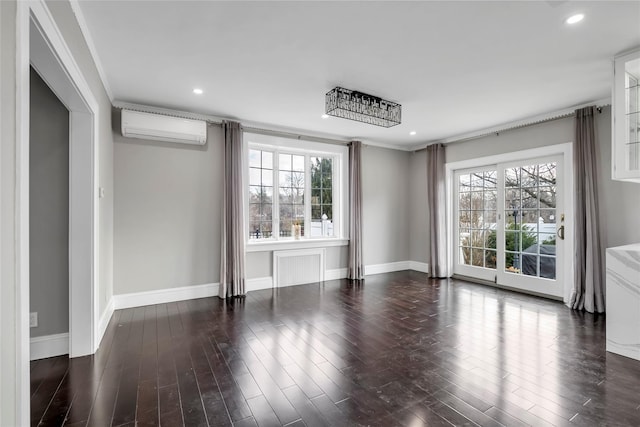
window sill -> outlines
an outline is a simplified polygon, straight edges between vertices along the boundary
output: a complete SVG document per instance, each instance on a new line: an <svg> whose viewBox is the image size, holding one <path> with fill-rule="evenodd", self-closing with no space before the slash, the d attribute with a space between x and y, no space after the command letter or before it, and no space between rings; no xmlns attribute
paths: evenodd
<svg viewBox="0 0 640 427"><path fill-rule="evenodd" d="M258 242L252 241L246 244L246 252L257 252L294 249L302 249L324 247L330 247L347 246L349 243L349 239L343 238L315 239L286 240Z"/></svg>

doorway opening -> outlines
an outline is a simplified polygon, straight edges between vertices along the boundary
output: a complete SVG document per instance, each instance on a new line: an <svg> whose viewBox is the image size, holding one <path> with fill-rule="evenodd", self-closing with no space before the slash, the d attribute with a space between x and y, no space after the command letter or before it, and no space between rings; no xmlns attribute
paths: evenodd
<svg viewBox="0 0 640 427"><path fill-rule="evenodd" d="M32 67L30 73L30 101L29 201L30 211L29 219L30 299L30 360L69 354L69 111Z"/></svg>
<svg viewBox="0 0 640 427"><path fill-rule="evenodd" d="M98 234L97 183L98 169L96 144L98 140L98 104L73 57L45 2L17 2L16 23L16 207L16 273L18 284L17 309L19 316L16 333L16 377L15 392L19 425L30 424L29 395L30 338L29 317L30 270L29 243L30 194L29 185L30 166L29 109L30 68L31 66L69 111L69 277L69 357L75 357L94 354L99 344L98 323L97 275L98 265Z"/></svg>
<svg viewBox="0 0 640 427"><path fill-rule="evenodd" d="M43 3L28 3L28 62L25 67L26 79L29 75L29 66L31 66L69 111L69 356L74 357L93 354L98 346L96 329L97 323L97 196L96 185L97 167L96 146L97 136L97 103ZM21 226L28 228L29 209L28 202L29 195L28 180L29 173L28 138L20 143L26 146L25 154L21 158L20 171L26 177L19 189L25 200L21 217L26 223ZM21 266L28 271L31 265L27 255L21 259Z"/></svg>

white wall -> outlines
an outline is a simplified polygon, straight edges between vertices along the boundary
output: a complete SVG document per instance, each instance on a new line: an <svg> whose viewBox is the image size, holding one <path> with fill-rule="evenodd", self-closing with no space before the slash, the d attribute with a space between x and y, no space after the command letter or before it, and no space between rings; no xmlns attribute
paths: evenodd
<svg viewBox="0 0 640 427"><path fill-rule="evenodd" d="M596 114L596 130L599 147L599 168L598 181L600 200L600 213L601 225L605 247L609 247L640 242L640 185L611 180L611 107L604 107L601 114ZM551 145L574 141L574 118L570 117L489 136L465 142L449 144L446 148L446 162L452 162ZM412 240L411 249L411 256L413 260L421 261L421 257L428 253L428 233L426 237ZM427 230L427 216L422 213L426 205L415 204L412 208L412 228ZM426 176L425 158L425 151L413 154L412 173L413 177Z"/></svg>
<svg viewBox="0 0 640 427"><path fill-rule="evenodd" d="M38 312L38 326L30 329L31 337L43 336L69 332L69 113L67 109L35 71L31 68L30 93L30 139L29 164L30 242L30 312Z"/></svg>
<svg viewBox="0 0 640 427"><path fill-rule="evenodd" d="M262 251L256 252L247 253L246 258L246 271L247 279L252 279L270 277L273 275L273 251Z"/></svg>
<svg viewBox="0 0 640 427"><path fill-rule="evenodd" d="M114 148L111 127L111 102L105 90L95 64L86 43L74 14L68 1L46 1L47 6L63 37L69 48L74 59L88 84L90 89L99 105L100 113L98 120L98 181L100 187L104 189L104 197L99 200L99 244L98 287L99 309L98 317L104 311L111 298L113 287L113 235L114 225L113 220L114 198Z"/></svg>
<svg viewBox="0 0 640 427"><path fill-rule="evenodd" d="M116 295L213 283L219 283L221 211L223 177L222 172L224 154L221 127L209 126L207 144L201 147L142 140L122 137L120 130L120 112L115 109L113 124L115 147L115 193L114 274ZM248 279L272 277L272 251L247 252L246 269ZM331 247L327 249L326 264L328 269L346 268L347 250L342 247Z"/></svg>
<svg viewBox="0 0 640 427"><path fill-rule="evenodd" d="M114 294L123 294L219 282L220 246L220 231L224 150L220 126L210 126L208 130L208 142L203 146L168 143L127 138L122 137L119 129L120 111L116 110L114 114L115 172Z"/></svg>
<svg viewBox="0 0 640 427"><path fill-rule="evenodd" d="M409 241L410 260L425 263L429 263L429 235L428 220L429 216L426 193L427 192L426 149L412 154L411 153L410 168L410 192L411 196L409 202L409 222L410 226Z"/></svg>
<svg viewBox="0 0 640 427"><path fill-rule="evenodd" d="M363 259L365 265L374 265L409 260L410 211L409 207L410 193L409 175L411 152L393 150L371 146L365 146L362 151L363 209Z"/></svg>
<svg viewBox="0 0 640 427"><path fill-rule="evenodd" d="M492 135L465 142L446 144L446 162L452 162L512 152L573 141L574 137L573 126L573 118L566 118L504 132L498 135ZM598 117L599 122L602 117Z"/></svg>
<svg viewBox="0 0 640 427"><path fill-rule="evenodd" d="M201 147L140 140L121 137L119 126L120 113L116 110L114 114L113 127L115 146L115 192L114 271L116 295L213 283L219 282L220 208L222 193L222 172L223 150L221 128L210 125L207 144ZM364 259L365 265L382 264L409 260L409 177L411 153L368 146L363 149L363 185ZM247 280L272 277L272 251L248 252L246 259ZM347 268L347 247L327 247L326 266L329 271Z"/></svg>
<svg viewBox="0 0 640 427"><path fill-rule="evenodd" d="M16 331L21 315L16 304L16 296L19 289L16 274L16 219L14 214L16 207L16 83L16 0L0 1L0 200L0 333L2 337L0 341L0 426L10 426L18 424L18 410L22 391L16 388L21 371L16 356ZM99 280L98 287L100 316L111 296L113 209L112 186L113 168L113 148L111 128L110 102L98 74L69 3L52 1L47 3L52 16L100 107L100 114L98 118L98 141L99 185L105 189L105 197L100 200L99 211L100 224L99 233Z"/></svg>
<svg viewBox="0 0 640 427"><path fill-rule="evenodd" d="M2 339L0 339L0 425L12 426L17 424L17 411L16 380L20 374L17 370L16 350L16 331L18 312L15 303L18 290L15 272L16 254L14 242L16 221L15 214L15 188L16 116L15 104L16 98L15 86L16 52L16 3L12 1L0 1L0 8L0 332Z"/></svg>

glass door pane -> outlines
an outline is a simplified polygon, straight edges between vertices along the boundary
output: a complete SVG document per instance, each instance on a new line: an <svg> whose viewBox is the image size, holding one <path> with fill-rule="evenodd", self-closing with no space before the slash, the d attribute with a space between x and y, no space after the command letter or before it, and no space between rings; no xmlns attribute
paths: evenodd
<svg viewBox="0 0 640 427"><path fill-rule="evenodd" d="M498 197L497 186L497 171L495 167L490 167L471 170L456 172L456 208L457 216L455 226L457 239L456 254L456 271L461 274L493 281L497 264L497 201Z"/></svg>
<svg viewBox="0 0 640 427"><path fill-rule="evenodd" d="M557 164L554 160L549 162L506 168L504 172L504 222L505 272L512 274L519 274L550 279L556 278L555 246L556 226L555 219L557 215L556 210L557 181L556 177Z"/></svg>
<svg viewBox="0 0 640 427"><path fill-rule="evenodd" d="M557 230L564 225L563 216L562 172L561 168L563 157L558 155L537 159L520 161L457 171L454 175L454 273L493 282L497 284L547 295L561 296L563 288L563 243L557 236Z"/></svg>
<svg viewBox="0 0 640 427"><path fill-rule="evenodd" d="M501 218L498 236L498 254L497 283L511 287L548 295L561 296L563 283L559 279L564 277L560 268L562 264L562 241L557 238L557 230L565 225L562 207L561 172L562 156L555 156L547 158L498 165L499 183L499 210Z"/></svg>

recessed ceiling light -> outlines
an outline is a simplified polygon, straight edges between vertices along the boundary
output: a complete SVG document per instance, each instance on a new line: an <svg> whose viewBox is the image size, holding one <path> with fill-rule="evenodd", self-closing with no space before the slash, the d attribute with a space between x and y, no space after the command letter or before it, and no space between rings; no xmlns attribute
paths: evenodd
<svg viewBox="0 0 640 427"><path fill-rule="evenodd" d="M409 133L411 136L416 135L417 132L416 131L412 131Z"/></svg>
<svg viewBox="0 0 640 427"><path fill-rule="evenodd" d="M199 95L203 94L203 90L198 88L194 88L193 91L193 93Z"/></svg>
<svg viewBox="0 0 640 427"><path fill-rule="evenodd" d="M584 18L584 14L577 14L567 18L565 22L568 24L574 24L579 22L583 20Z"/></svg>
<svg viewBox="0 0 640 427"><path fill-rule="evenodd" d="M321 117L321 118L326 119L330 116L326 114L323 114Z"/></svg>

